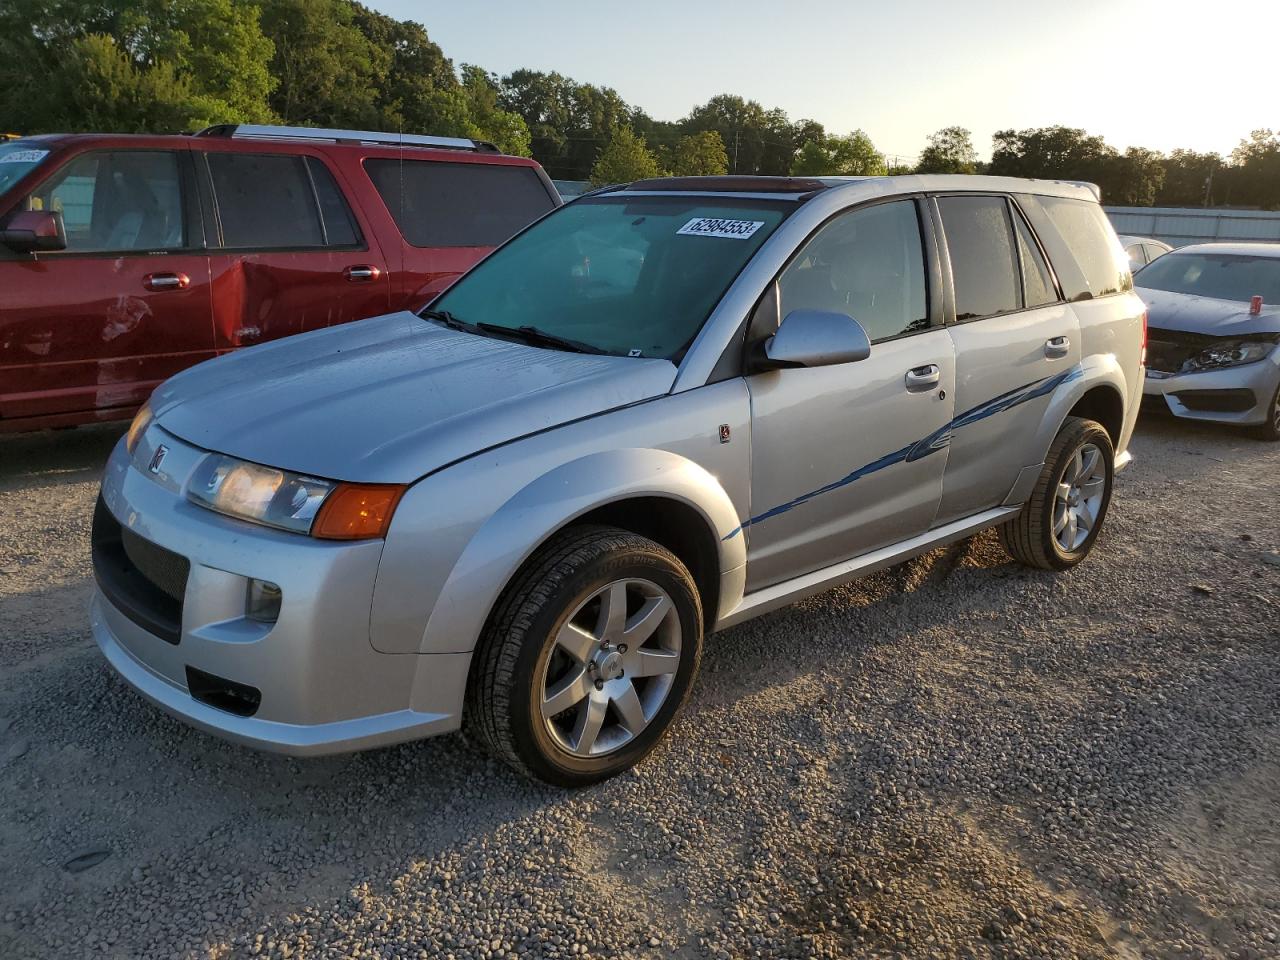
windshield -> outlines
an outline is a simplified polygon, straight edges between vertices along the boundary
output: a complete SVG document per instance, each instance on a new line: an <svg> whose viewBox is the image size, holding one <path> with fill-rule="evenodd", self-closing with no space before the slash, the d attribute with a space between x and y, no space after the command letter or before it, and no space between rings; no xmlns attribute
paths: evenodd
<svg viewBox="0 0 1280 960"><path fill-rule="evenodd" d="M48 150L34 145L33 141L20 140L0 144L0 197L7 193L12 186L43 160L49 154Z"/></svg>
<svg viewBox="0 0 1280 960"><path fill-rule="evenodd" d="M1265 303L1280 304L1280 258L1230 254L1183 254L1175 252L1159 257L1135 276L1135 285L1143 288L1229 300L1248 301L1255 295L1261 295Z"/></svg>
<svg viewBox="0 0 1280 960"><path fill-rule="evenodd" d="M667 196L626 197L605 195L580 199L546 218L484 260L432 304L432 310L446 312L464 324L488 324L516 330L524 326L613 355L677 359L689 345L717 302L768 236L794 207L792 202L709 197Z"/></svg>

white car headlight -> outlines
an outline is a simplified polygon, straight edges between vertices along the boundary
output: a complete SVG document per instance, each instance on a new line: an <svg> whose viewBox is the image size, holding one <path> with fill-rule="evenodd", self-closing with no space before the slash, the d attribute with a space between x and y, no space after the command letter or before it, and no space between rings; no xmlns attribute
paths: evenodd
<svg viewBox="0 0 1280 960"><path fill-rule="evenodd" d="M307 535L318 511L337 484L216 454L209 454L197 466L188 489L188 498L198 504L227 515Z"/></svg>
<svg viewBox="0 0 1280 960"><path fill-rule="evenodd" d="M1236 366L1254 362L1265 358L1275 347L1275 341L1245 340L1225 340L1204 349L1187 360L1185 368L1189 371L1203 371Z"/></svg>

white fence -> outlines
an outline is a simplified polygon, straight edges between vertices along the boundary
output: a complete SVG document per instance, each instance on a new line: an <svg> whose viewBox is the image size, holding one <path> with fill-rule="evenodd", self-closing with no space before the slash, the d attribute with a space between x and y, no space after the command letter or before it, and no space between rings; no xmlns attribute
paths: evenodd
<svg viewBox="0 0 1280 960"><path fill-rule="evenodd" d="M1176 247L1195 243L1213 241L1263 241L1280 242L1280 212L1206 208L1119 207L1106 206L1106 210L1118 234L1155 238Z"/></svg>

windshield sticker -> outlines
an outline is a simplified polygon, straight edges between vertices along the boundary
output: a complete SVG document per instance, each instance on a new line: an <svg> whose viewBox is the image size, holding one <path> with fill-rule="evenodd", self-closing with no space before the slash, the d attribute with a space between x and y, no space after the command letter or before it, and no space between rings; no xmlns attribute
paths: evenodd
<svg viewBox="0 0 1280 960"><path fill-rule="evenodd" d="M2 155L0 155L0 164L7 163L34 163L43 159L48 154L47 150L30 149L16 151Z"/></svg>
<svg viewBox="0 0 1280 960"><path fill-rule="evenodd" d="M677 235L701 236L736 239L748 239L760 228L764 225L764 221L747 221L713 218L693 218L677 231Z"/></svg>

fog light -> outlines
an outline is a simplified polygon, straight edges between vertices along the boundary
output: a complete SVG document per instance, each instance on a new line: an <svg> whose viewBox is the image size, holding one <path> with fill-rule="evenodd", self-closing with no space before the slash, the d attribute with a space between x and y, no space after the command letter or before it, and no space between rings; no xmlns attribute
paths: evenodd
<svg viewBox="0 0 1280 960"><path fill-rule="evenodd" d="M275 583L257 579L249 579L246 602L246 618L265 623L273 623L278 620L282 597L281 588Z"/></svg>

